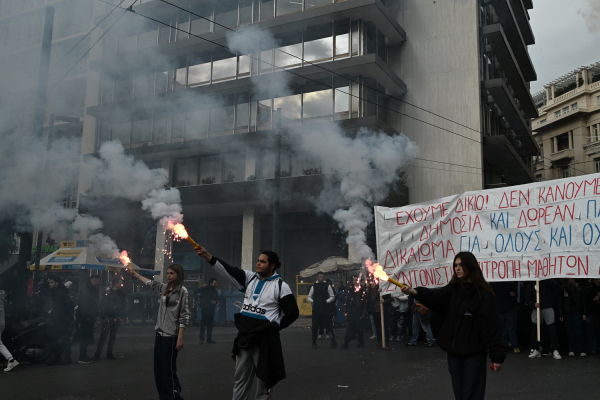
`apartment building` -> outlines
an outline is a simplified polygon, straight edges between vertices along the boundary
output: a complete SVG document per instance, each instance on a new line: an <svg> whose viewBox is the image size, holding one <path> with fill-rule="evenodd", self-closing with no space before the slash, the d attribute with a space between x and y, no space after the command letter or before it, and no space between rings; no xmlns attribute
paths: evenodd
<svg viewBox="0 0 600 400"><path fill-rule="evenodd" d="M544 90L537 93L534 97L539 114L532 122L534 138L539 145L541 157L537 158L535 166L535 176L537 180L549 180L600 172L600 61L591 65L576 69L558 78L544 86Z"/></svg>

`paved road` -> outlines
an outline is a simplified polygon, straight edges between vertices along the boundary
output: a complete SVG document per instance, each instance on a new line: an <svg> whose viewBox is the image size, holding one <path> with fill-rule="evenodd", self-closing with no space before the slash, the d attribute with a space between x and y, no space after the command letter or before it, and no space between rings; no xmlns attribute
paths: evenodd
<svg viewBox="0 0 600 400"><path fill-rule="evenodd" d="M452 399L451 386L445 363L445 354L438 348L408 348L395 342L393 351L386 352L373 349L375 341L368 341L368 348L356 349L353 342L349 350L329 350L328 342L322 339L318 350L311 350L310 333L305 327L293 326L282 333L288 378L276 385L273 398L283 400L420 399ZM115 352L119 359L113 361L103 359L90 365L50 366L23 364L9 373L0 372L0 399L75 400L120 399L156 399L152 367L153 331L151 326L139 327L123 327L118 337ZM600 355L584 358L564 358L559 361L547 357L531 360L523 353L509 355L505 368L501 373L488 375L487 399L600 399ZM179 375L185 399L230 400L234 364L230 356L231 344L236 332L233 328L216 328L214 334L217 344L198 346L198 328L186 329L184 348L178 359ZM336 330L338 336L343 335L343 330ZM73 356L78 353L74 347Z"/></svg>

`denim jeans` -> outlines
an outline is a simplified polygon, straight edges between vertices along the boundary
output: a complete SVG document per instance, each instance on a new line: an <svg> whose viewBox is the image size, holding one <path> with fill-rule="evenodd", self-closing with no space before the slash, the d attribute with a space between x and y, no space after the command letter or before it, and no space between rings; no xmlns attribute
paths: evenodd
<svg viewBox="0 0 600 400"><path fill-rule="evenodd" d="M566 313L564 317L565 323L567 330L568 340L568 344L569 352L580 353L583 351L583 319L582 314L578 311L572 308L569 312Z"/></svg>
<svg viewBox="0 0 600 400"><path fill-rule="evenodd" d="M412 335L410 341L411 343L416 344L418 340L420 332L419 325L425 331L426 335L426 339L428 344L433 344L434 340L432 330L430 325L425 325L421 322L420 313L414 313L413 316Z"/></svg>
<svg viewBox="0 0 600 400"><path fill-rule="evenodd" d="M505 313L499 313L500 318L502 327L502 340L506 347L508 344L509 339L512 347L516 349L519 348L517 335L516 330L516 323L517 317L516 310L513 309Z"/></svg>

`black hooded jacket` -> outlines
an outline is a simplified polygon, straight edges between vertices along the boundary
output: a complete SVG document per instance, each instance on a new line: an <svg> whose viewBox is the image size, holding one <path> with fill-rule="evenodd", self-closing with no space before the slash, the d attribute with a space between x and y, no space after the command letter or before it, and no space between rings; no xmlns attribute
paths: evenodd
<svg viewBox="0 0 600 400"><path fill-rule="evenodd" d="M506 356L506 349L502 341L502 330L495 296L487 290L482 289L471 283L447 284L449 285L439 289L416 288L418 293L416 299L430 309L441 315L437 339L440 348L450 354L461 357L476 355L487 351L493 363L503 363Z"/></svg>
<svg viewBox="0 0 600 400"><path fill-rule="evenodd" d="M99 313L99 289L95 287L89 282L82 288L79 298L78 313L82 318L86 318L97 317Z"/></svg>

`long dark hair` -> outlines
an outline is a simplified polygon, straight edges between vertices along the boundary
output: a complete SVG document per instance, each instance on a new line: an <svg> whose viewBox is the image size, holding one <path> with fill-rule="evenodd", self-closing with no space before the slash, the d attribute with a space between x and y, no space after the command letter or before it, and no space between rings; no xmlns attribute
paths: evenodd
<svg viewBox="0 0 600 400"><path fill-rule="evenodd" d="M170 269L173 271L177 274L177 279L173 284L169 283L166 286L164 295L167 295L168 292L171 291L175 290L179 288L183 285L184 277L184 272L183 267L179 264L171 264L166 270Z"/></svg>
<svg viewBox="0 0 600 400"><path fill-rule="evenodd" d="M453 272L456 261L460 257L463 269L467 272L466 276L470 278L472 282L477 287L485 290L496 296L491 286L485 279L482 273L477 260L475 256L470 252L460 252L454 257L453 266ZM450 282L450 283L455 285L459 283L460 279L454 273Z"/></svg>
<svg viewBox="0 0 600 400"><path fill-rule="evenodd" d="M279 268L281 267L281 262L279 261L279 257L276 252L270 251L262 251L261 254L265 254L266 255L268 259L269 265L270 267L273 263L275 266L273 272Z"/></svg>

